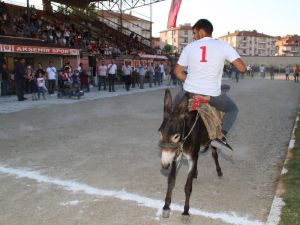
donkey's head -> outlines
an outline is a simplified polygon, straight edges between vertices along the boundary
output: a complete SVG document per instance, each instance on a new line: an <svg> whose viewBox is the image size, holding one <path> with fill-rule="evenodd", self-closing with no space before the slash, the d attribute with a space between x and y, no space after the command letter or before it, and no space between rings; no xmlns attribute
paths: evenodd
<svg viewBox="0 0 300 225"><path fill-rule="evenodd" d="M185 128L185 118L188 114L188 96L186 93L181 100L173 108L172 102L172 98L171 93L168 89L165 91L164 104L164 112L163 121L159 129L160 135L160 140L159 145L161 149L162 153L161 163L163 168L167 169L170 165L174 159L176 155L179 148L180 143L183 139Z"/></svg>

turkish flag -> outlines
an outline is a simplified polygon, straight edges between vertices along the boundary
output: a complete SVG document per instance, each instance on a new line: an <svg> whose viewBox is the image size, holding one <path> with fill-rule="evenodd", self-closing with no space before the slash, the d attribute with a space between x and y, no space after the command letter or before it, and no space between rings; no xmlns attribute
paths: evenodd
<svg viewBox="0 0 300 225"><path fill-rule="evenodd" d="M169 13L168 20L167 28L176 27L176 23L177 17L180 7L182 0L172 0L172 1Z"/></svg>

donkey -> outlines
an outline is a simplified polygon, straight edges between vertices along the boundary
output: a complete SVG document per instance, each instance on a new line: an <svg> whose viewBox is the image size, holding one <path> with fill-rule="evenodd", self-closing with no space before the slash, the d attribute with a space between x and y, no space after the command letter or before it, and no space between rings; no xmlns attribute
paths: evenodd
<svg viewBox="0 0 300 225"><path fill-rule="evenodd" d="M197 178L198 172L197 168L198 154L201 146L206 146L210 143L206 128L197 110L189 111L188 104L189 95L187 92L180 101L173 108L172 101L171 91L167 89L165 92L164 101L164 110L163 121L159 129L160 137L159 145L162 153L161 164L164 169L168 169L171 164L171 169L168 178L168 186L163 209L163 217L168 218L170 214L170 208L172 191L175 185L177 167L182 157L185 157L188 161L188 165L189 167L187 180L185 186L185 201L184 210L182 214L184 216L189 216L189 203L192 187L193 179ZM222 172L218 160L218 155L216 149L212 148L212 155L214 159L218 176L222 176Z"/></svg>

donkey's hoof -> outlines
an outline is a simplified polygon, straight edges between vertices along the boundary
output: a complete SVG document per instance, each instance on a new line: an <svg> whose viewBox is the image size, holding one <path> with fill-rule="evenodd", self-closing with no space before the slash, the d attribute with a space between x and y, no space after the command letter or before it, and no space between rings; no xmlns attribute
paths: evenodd
<svg viewBox="0 0 300 225"><path fill-rule="evenodd" d="M223 175L222 171L217 171L218 176L220 177L224 176Z"/></svg>
<svg viewBox="0 0 300 225"><path fill-rule="evenodd" d="M163 210L162 215L163 218L169 218L170 214L170 210Z"/></svg>
<svg viewBox="0 0 300 225"><path fill-rule="evenodd" d="M188 224L190 221L190 215L188 214L182 214L181 220L183 224Z"/></svg>
<svg viewBox="0 0 300 225"><path fill-rule="evenodd" d="M193 178L196 179L197 179L198 173L197 169L194 173Z"/></svg>

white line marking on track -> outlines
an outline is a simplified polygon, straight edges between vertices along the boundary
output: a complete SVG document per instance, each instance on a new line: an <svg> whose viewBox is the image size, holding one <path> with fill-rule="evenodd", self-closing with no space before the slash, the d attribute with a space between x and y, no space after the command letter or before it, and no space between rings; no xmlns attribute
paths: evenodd
<svg viewBox="0 0 300 225"><path fill-rule="evenodd" d="M288 148L291 149L293 149L295 144L295 140L293 139L291 139L289 143L289 144Z"/></svg>
<svg viewBox="0 0 300 225"><path fill-rule="evenodd" d="M273 201L270 213L268 217L267 224L265 225L277 225L280 221L281 210L284 205L285 205L284 201L280 198L275 196Z"/></svg>
<svg viewBox="0 0 300 225"><path fill-rule="evenodd" d="M9 167L5 165L0 164L0 173L6 174L11 176L15 176L19 178L24 178L31 179L36 181L59 186L62 188L75 192L85 193L85 194L98 196L105 197L110 197L115 198L121 200L125 200L134 202L140 205L158 210L157 216L160 216L162 211L162 206L164 205L164 201L153 199L124 191L120 191L100 189L81 183L68 180L63 180L42 175L39 171L34 171L27 169L18 169ZM230 224L239 225L263 225L264 223L257 220L250 220L246 217L239 216L234 213L216 212L210 212L194 208L190 208L190 213L194 215L206 217L212 219L218 219ZM184 206L177 204L171 204L172 211L178 211L182 212Z"/></svg>

